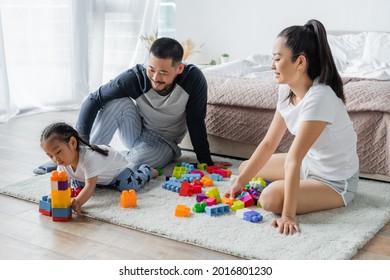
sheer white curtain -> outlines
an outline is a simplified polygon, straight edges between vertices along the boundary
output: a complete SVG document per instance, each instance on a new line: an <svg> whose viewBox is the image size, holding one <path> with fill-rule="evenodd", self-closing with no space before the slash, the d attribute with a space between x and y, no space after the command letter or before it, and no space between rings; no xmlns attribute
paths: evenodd
<svg viewBox="0 0 390 280"><path fill-rule="evenodd" d="M85 96L135 63L144 63L146 49L140 41L140 35L146 33L150 34L158 28L159 0L0 0L0 122L6 121L16 114L23 114L40 111L78 109Z"/></svg>

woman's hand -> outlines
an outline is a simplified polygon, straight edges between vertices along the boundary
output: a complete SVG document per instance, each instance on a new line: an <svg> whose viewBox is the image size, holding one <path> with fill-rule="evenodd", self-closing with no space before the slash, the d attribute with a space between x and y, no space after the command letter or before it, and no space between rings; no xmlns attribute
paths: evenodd
<svg viewBox="0 0 390 280"><path fill-rule="evenodd" d="M236 197L238 195L242 193L243 189L243 187L236 183L234 183L232 187L226 192L224 196L229 198L232 199Z"/></svg>
<svg viewBox="0 0 390 280"><path fill-rule="evenodd" d="M282 218L274 219L271 224L274 228L280 227L279 228L279 233L282 234L289 235L289 234L293 235L296 232L298 232L299 234L300 230L297 221L296 222L295 218L285 217L280 217Z"/></svg>
<svg viewBox="0 0 390 280"><path fill-rule="evenodd" d="M72 200L72 204L71 206L74 212L81 216L82 217L83 215L81 211L81 207L77 200L75 199Z"/></svg>

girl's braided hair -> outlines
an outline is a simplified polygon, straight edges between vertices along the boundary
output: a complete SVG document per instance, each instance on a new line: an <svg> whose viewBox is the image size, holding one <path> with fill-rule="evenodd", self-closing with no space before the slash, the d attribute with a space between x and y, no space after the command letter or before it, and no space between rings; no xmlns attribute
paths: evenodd
<svg viewBox="0 0 390 280"><path fill-rule="evenodd" d="M41 143L51 138L55 138L59 140L67 143L70 141L71 137L75 137L77 141L77 150L79 150L79 145L86 145L94 151L106 156L108 155L108 150L102 149L96 145L92 145L87 142L81 138L76 130L70 125L66 123L62 122L57 122L49 125L44 129L41 135L40 140Z"/></svg>

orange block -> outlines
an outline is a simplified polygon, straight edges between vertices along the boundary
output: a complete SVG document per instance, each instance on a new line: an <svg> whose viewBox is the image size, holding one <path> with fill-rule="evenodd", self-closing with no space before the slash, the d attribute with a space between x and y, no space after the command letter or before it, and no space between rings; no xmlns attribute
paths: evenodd
<svg viewBox="0 0 390 280"><path fill-rule="evenodd" d="M179 204L179 206L178 204L175 210L175 216L180 217L189 217L190 215L190 208L184 205Z"/></svg>
<svg viewBox="0 0 390 280"><path fill-rule="evenodd" d="M213 182L211 178L206 176L204 176L200 179L202 180L200 180L204 187L213 186Z"/></svg>
<svg viewBox="0 0 390 280"><path fill-rule="evenodd" d="M223 204L228 204L230 208L231 208L234 203L236 200L237 199L231 199L228 197L223 196L221 199Z"/></svg>
<svg viewBox="0 0 390 280"><path fill-rule="evenodd" d="M137 207L136 194L134 190L133 190L123 190L120 199L120 203L123 208Z"/></svg>

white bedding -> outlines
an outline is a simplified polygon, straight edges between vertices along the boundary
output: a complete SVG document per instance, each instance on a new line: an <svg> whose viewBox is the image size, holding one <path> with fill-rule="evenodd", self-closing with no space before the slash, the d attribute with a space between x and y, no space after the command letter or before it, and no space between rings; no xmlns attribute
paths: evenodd
<svg viewBox="0 0 390 280"><path fill-rule="evenodd" d="M380 32L364 32L356 34L349 34L337 36L333 35L328 35L328 40L339 72L342 77L349 77L366 78L382 80L390 80L390 33ZM216 73L229 76L250 78L262 76L272 76L271 65L272 59L272 55L254 54L246 58L239 59L226 63L204 69L204 73Z"/></svg>

